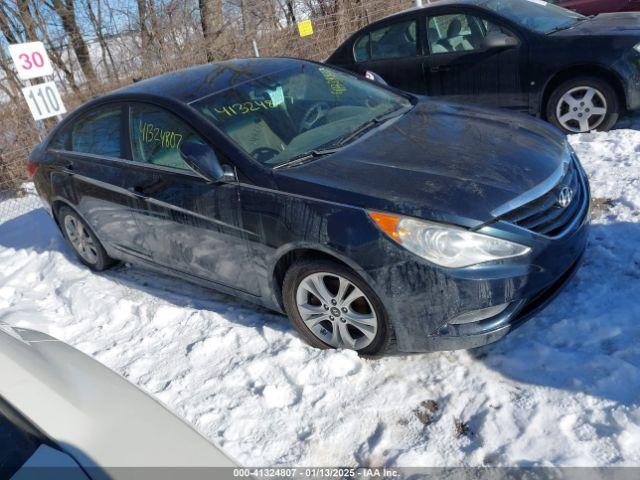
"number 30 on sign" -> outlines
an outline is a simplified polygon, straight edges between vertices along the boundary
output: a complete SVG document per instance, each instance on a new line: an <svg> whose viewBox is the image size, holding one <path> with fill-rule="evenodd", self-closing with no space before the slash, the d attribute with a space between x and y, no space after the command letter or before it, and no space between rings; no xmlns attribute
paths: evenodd
<svg viewBox="0 0 640 480"><path fill-rule="evenodd" d="M65 113L66 111L57 88L55 82L49 82L27 87L22 89L23 94L28 104L30 110L35 120L39 120Z"/></svg>
<svg viewBox="0 0 640 480"><path fill-rule="evenodd" d="M25 80L53 74L53 69L44 46L43 42L27 42L29 43L13 44L9 45L9 51L16 67L19 79Z"/></svg>

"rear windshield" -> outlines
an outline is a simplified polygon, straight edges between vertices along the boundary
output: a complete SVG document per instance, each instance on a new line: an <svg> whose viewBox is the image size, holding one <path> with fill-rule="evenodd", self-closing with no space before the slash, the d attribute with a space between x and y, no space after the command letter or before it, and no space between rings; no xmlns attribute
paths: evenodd
<svg viewBox="0 0 640 480"><path fill-rule="evenodd" d="M374 118L411 107L411 102L406 98L379 87L373 83L325 66L308 63L301 64L245 82L194 102L193 106L207 117L251 157L265 165L275 167L314 150L327 148L346 137Z"/></svg>
<svg viewBox="0 0 640 480"><path fill-rule="evenodd" d="M483 5L488 9L492 10L498 14L524 27L539 33L548 33L573 26L574 24L587 18L579 14L552 4L542 0L489 0Z"/></svg>

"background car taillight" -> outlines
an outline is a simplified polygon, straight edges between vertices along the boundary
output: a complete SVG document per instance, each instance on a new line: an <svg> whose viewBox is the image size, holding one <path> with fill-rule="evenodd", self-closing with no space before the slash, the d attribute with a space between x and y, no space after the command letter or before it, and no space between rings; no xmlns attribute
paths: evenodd
<svg viewBox="0 0 640 480"><path fill-rule="evenodd" d="M27 170L30 176L32 176L36 173L37 167L37 165L38 164L29 162L27 165Z"/></svg>

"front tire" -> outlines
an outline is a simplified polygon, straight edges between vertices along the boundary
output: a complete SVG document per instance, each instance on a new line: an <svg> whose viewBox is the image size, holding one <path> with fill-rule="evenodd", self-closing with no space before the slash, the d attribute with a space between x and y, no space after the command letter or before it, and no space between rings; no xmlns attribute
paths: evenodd
<svg viewBox="0 0 640 480"><path fill-rule="evenodd" d="M104 248L93 232L77 213L68 207L61 207L57 214L60 227L65 238L78 257L81 262L93 270L98 271L102 271L112 266L116 263L106 252Z"/></svg>
<svg viewBox="0 0 640 480"><path fill-rule="evenodd" d="M615 125L619 117L619 104L617 94L611 85L606 81L596 77L580 76L567 81L558 86L552 93L546 107L546 115L548 120L567 134L584 133L591 131L608 131Z"/></svg>
<svg viewBox="0 0 640 480"><path fill-rule="evenodd" d="M347 348L367 356L379 355L388 351L393 343L393 333L384 308L379 298L363 279L347 268L336 262L325 260L302 260L293 264L286 273L283 285L283 301L286 312L298 332L311 345L318 348Z"/></svg>

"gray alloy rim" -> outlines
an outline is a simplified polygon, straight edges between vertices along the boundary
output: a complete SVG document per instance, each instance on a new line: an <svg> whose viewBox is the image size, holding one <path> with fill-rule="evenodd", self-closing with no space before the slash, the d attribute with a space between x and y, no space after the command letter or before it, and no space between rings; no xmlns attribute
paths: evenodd
<svg viewBox="0 0 640 480"><path fill-rule="evenodd" d="M378 330L378 319L371 302L367 297L358 287L348 280L336 274L325 272L318 272L305 277L298 286L296 294L296 300L298 311L308 329L319 339L331 347L358 350L365 348L371 344L375 338Z"/></svg>
<svg viewBox="0 0 640 480"><path fill-rule="evenodd" d="M82 223L72 215L67 215L64 221L65 229L68 237L73 247L84 260L91 264L96 264L98 260L98 253L97 248L92 238L87 230Z"/></svg>
<svg viewBox="0 0 640 480"><path fill-rule="evenodd" d="M600 126L604 122L608 109L608 105L605 96L597 88L586 86L580 86L567 91L560 99L556 109L556 113L558 120L563 127L568 130L575 133L581 133L593 130Z"/></svg>

